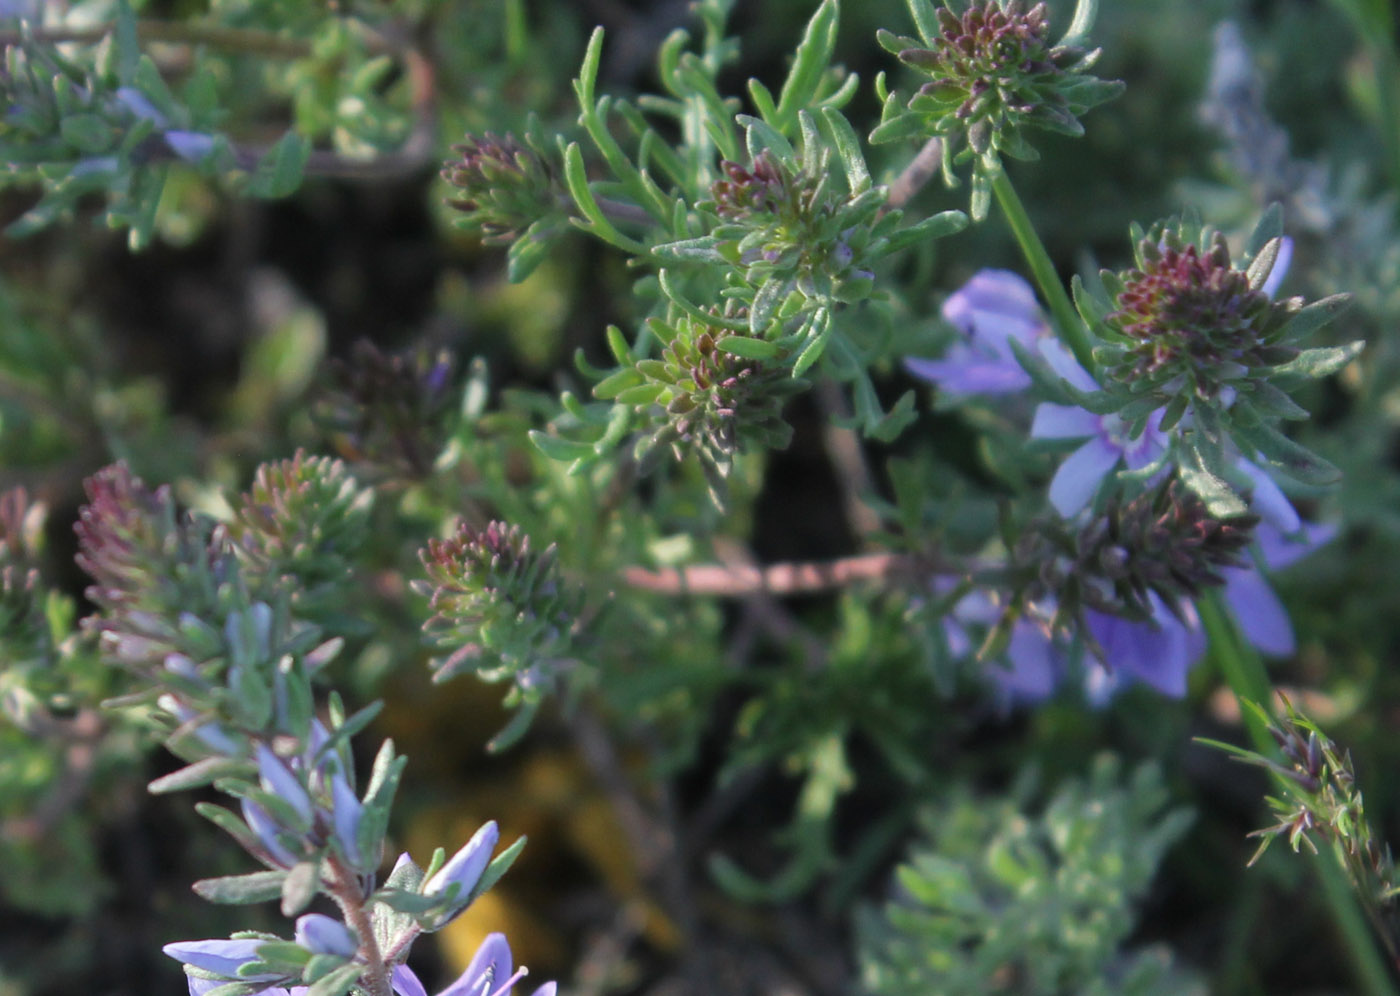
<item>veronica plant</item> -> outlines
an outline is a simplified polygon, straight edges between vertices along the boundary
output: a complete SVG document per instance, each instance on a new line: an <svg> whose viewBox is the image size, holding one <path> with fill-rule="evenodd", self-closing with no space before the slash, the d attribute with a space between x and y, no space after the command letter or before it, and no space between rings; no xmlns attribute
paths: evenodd
<svg viewBox="0 0 1400 996"><path fill-rule="evenodd" d="M364 495L337 462L300 456L260 470L255 488L243 501L235 532L197 516L179 517L167 487L153 491L119 465L93 478L79 527L80 562L96 582L89 594L100 611L87 622L99 633L110 659L131 671L137 686L120 701L128 708L143 707L187 766L152 783L152 791L167 792L211 783L236 801L236 810L203 803L197 808L261 864L264 870L198 882L194 890L215 903L253 903L279 898L284 916L299 916L293 939L257 934L168 944L165 952L188 967L191 991L244 995L304 984L317 994L414 992L415 978L402 966L416 937L443 928L505 872L524 840L493 857L499 831L490 821L448 861L440 849L424 870L404 855L381 886L378 876L391 805L405 762L386 741L361 792L357 791L352 742L379 710L373 705L349 716L332 693L320 718L313 682L337 654L343 640L326 636L313 619L322 603L296 596L343 580L342 556L361 522ZM476 965L471 984L492 992L508 986L508 958L494 940L482 955L498 967ZM341 919L304 911L319 894L334 900Z"/></svg>
<svg viewBox="0 0 1400 996"><path fill-rule="evenodd" d="M1029 7L1020 0L979 0L959 14L949 4L936 8L928 0L911 0L909 6L920 36L916 39L880 30L878 42L919 74L930 77L906 103L894 92L882 92L883 115L870 140L880 143L915 137L938 137L945 180L953 185L955 164L972 160L971 212L975 221L985 218L990 207L993 179L1002 170L1002 155L1026 161L1039 157L1026 138L1027 130L1038 129L1074 136L1084 134L1078 117L1122 92L1122 82L1098 80L1087 72L1097 60L1100 51L1084 49L1097 4L1081 0L1066 34L1056 43L1050 43L1049 9L1044 2Z"/></svg>

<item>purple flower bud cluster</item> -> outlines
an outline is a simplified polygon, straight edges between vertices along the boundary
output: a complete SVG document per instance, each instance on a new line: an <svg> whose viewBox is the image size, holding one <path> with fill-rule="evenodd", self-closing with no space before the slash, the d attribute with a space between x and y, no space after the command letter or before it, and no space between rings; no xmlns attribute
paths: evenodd
<svg viewBox="0 0 1400 996"><path fill-rule="evenodd" d="M1171 437L1161 426L1163 412L1151 412L1136 428L1120 415L1044 401L1035 410L1029 435L1043 440L1084 440L1054 473L1048 499L1064 521L1042 520L1025 534L1011 560L1022 565L1020 578L1000 597L974 593L956 604L947 624L950 644L958 654L971 649L973 631L987 626L998 661L988 671L1007 701L1033 701L1047 697L1071 670L1076 633L1093 653L1082 671L1087 691L1094 702L1135 681L1172 696L1184 695L1188 670L1204 654L1205 642L1192 602L1206 587L1219 587L1244 636L1263 653L1285 657L1295 650L1289 617L1259 570L1284 568L1331 538L1334 528L1303 523L1276 483L1258 466L1236 453L1233 464L1250 497L1249 513L1226 519L1213 514L1173 477ZM1032 383L1012 344L1027 358L1038 357L1068 385L1087 394L1098 386L1059 343L1050 337L1029 285L1006 271L982 271L945 302L942 313L962 334L941 360L906 359L906 368L953 396L1014 394Z"/></svg>

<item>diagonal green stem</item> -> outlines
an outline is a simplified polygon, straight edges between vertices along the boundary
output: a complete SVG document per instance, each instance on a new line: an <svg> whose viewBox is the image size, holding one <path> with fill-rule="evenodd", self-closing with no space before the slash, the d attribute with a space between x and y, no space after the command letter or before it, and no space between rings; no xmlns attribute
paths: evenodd
<svg viewBox="0 0 1400 996"><path fill-rule="evenodd" d="M1057 335L1071 351L1081 366L1091 374L1096 374L1091 345L1086 329L1058 276L1050 257L1030 220L1027 212L1004 170L998 169L992 176L992 191L1026 259L1038 287L1050 310Z"/></svg>
<svg viewBox="0 0 1400 996"><path fill-rule="evenodd" d="M1271 682L1259 656L1244 644L1235 626L1223 609L1218 593L1212 593L1198 602L1198 609L1209 640L1212 656L1235 695L1255 750L1266 757L1277 757L1277 747L1264 722L1247 704L1252 701L1272 715L1274 708L1274 694ZM1391 977L1340 864L1324 851L1316 855L1312 863L1322 886L1322 891L1344 943L1351 956L1354 969L1364 991L1372 996L1397 996Z"/></svg>

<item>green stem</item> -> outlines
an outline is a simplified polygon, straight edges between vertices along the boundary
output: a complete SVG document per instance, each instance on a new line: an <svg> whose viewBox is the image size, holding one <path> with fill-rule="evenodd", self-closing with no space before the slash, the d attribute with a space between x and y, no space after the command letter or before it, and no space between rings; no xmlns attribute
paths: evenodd
<svg viewBox="0 0 1400 996"><path fill-rule="evenodd" d="M1025 257L1042 295L1050 309L1057 335L1071 351L1081 366L1092 375L1096 372L1090 340L1081 320L1056 272L1050 257L1031 222L1027 212L1004 170L998 169L992 176L992 190Z"/></svg>
<svg viewBox="0 0 1400 996"><path fill-rule="evenodd" d="M1224 611L1218 593L1199 600L1197 607L1210 642L1211 653L1235 695L1244 721L1256 751L1266 757L1277 757L1278 751L1266 723L1246 704L1253 701L1272 716L1274 709L1274 690L1260 657L1244 644L1236 628ZM1390 973L1376 946L1375 940L1340 865L1324 849L1312 863L1342 939L1351 956L1354 969L1365 992L1374 996L1396 996Z"/></svg>

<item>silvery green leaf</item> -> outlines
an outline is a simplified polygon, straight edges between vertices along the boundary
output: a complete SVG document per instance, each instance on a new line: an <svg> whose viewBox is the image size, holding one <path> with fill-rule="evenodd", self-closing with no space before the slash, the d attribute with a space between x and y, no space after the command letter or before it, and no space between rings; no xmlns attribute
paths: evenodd
<svg viewBox="0 0 1400 996"><path fill-rule="evenodd" d="M319 884L320 861L303 861L295 865L286 875L282 884L281 897L281 911L284 916L291 917L305 909L316 896Z"/></svg>
<svg viewBox="0 0 1400 996"><path fill-rule="evenodd" d="M1322 347L1303 350L1292 360L1273 369L1272 375L1277 378L1290 379L1296 377L1310 380L1328 376L1340 370L1353 360L1365 347L1364 341L1358 340L1342 346Z"/></svg>
<svg viewBox="0 0 1400 996"><path fill-rule="evenodd" d="M1331 322L1351 306L1351 296L1347 294L1336 294L1309 304L1298 311L1288 320L1277 334L1274 341L1281 343L1290 343L1299 340Z"/></svg>
<svg viewBox="0 0 1400 996"><path fill-rule="evenodd" d="M285 871L269 871L198 880L193 884L193 891L205 900L213 903L237 905L271 901L282 895L282 884L287 875Z"/></svg>

